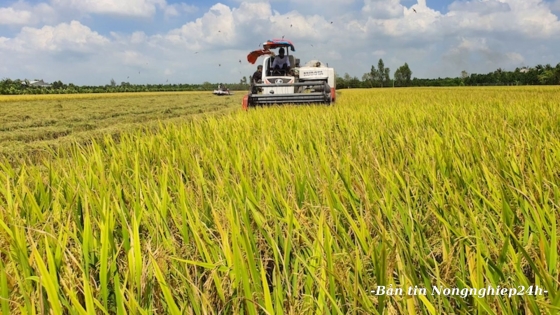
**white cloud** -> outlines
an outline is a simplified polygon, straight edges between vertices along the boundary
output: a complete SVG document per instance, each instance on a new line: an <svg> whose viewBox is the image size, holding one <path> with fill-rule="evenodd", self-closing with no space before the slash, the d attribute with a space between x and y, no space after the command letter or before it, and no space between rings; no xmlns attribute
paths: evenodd
<svg viewBox="0 0 560 315"><path fill-rule="evenodd" d="M507 12L511 11L510 5L506 2L495 0L487 0L483 1L471 1L453 2L449 7L449 11L462 12L471 12L476 13L480 15L486 15L494 13Z"/></svg>
<svg viewBox="0 0 560 315"><path fill-rule="evenodd" d="M157 8L165 8L166 4L165 0L52 0L53 4L59 7L72 8L83 12L99 14L106 14L128 16L149 17L154 15Z"/></svg>
<svg viewBox="0 0 560 315"><path fill-rule="evenodd" d="M371 17L377 19L385 19L402 17L404 14L404 7L400 4L400 0L364 0L364 5L361 11L367 14Z"/></svg>
<svg viewBox="0 0 560 315"><path fill-rule="evenodd" d="M9 25L27 24L31 21L32 13L25 10L15 10L11 8L0 8L0 24Z"/></svg>
<svg viewBox="0 0 560 315"><path fill-rule="evenodd" d="M49 0L49 3L40 3L33 5L23 0L19 0L12 5L4 8L0 7L0 25L24 25L29 26L44 23L54 24L64 22L66 18L70 17L69 20L82 18L86 17L90 14L105 15L110 15L118 17L138 17L142 18L153 17L159 9L167 17L178 17L197 12L198 8L192 4L182 3L169 4L164 0L57 0Z"/></svg>
<svg viewBox="0 0 560 315"><path fill-rule="evenodd" d="M547 4L541 0L503 0L499 1L495 0L487 0L482 2L478 1L469 1L465 3L454 2L450 7L450 11L446 18L447 25L453 28L456 33L465 28L469 32L478 31L491 33L500 32L507 32L516 33L526 38L549 38L551 35L556 34L560 31L560 24L558 21L558 17L551 12Z"/></svg>
<svg viewBox="0 0 560 315"><path fill-rule="evenodd" d="M19 1L8 7L0 7L0 26L4 25L15 26L23 26L36 25L40 23L51 23L55 22L56 12L51 6L45 3L40 3L34 6L23 1Z"/></svg>
<svg viewBox="0 0 560 315"><path fill-rule="evenodd" d="M560 44L554 41L560 34L560 21L551 11L551 5L541 0L508 0L458 1L451 4L446 14L428 6L425 0L419 0L413 3L395 0L307 0L306 4L316 4L325 10L306 11L285 9L280 13L276 8L277 0L265 1L244 1L233 7L218 3L195 19L186 21L183 25L163 29L164 21L156 32L147 27L124 33L117 25L111 25L110 31L97 31L77 21L24 27L16 36L0 37L0 60L5 60L8 76L18 78L23 76L42 77L48 74L55 80L71 81L80 84L105 84L111 79L141 83L185 82L235 82L244 75L249 76L256 67L246 62L246 55L266 39L284 37L293 41L296 47L295 55L304 63L312 58L331 64L341 76L346 72L359 77L381 58L392 71L407 62L416 77L458 76L463 69L469 72L490 72L499 67L512 69L520 64L555 64L560 61ZM180 16L196 13L196 8L186 4L168 4L163 0L129 0L118 2L83 0L52 0L52 7L58 10L63 3L87 13L130 15L144 17L153 16L158 9L171 25ZM10 7L21 11L38 12L32 10L40 6ZM303 0L285 0L294 7L303 6ZM340 12L336 18L328 17L328 10ZM89 25L96 25L95 16L87 19Z"/></svg>
<svg viewBox="0 0 560 315"><path fill-rule="evenodd" d="M356 4L358 4L363 0L285 0L285 4L291 9L305 15L309 15L320 14L326 18L325 19L342 21L352 12L348 9L352 7Z"/></svg>
<svg viewBox="0 0 560 315"><path fill-rule="evenodd" d="M194 13L198 11L197 7L193 5L189 5L185 3L178 3L174 4L169 4L165 5L164 12L165 16L170 17L175 17L180 16L184 14L190 14Z"/></svg>
<svg viewBox="0 0 560 315"><path fill-rule="evenodd" d="M146 34L143 32L134 32L130 37L130 42L133 44L137 44L145 42L147 38Z"/></svg>
<svg viewBox="0 0 560 315"><path fill-rule="evenodd" d="M140 53L136 51L130 50L125 50L127 51L119 52L115 52L114 56L116 56L118 60L122 62L122 64L126 65L141 66L145 64L146 62L146 57L144 56Z"/></svg>
<svg viewBox="0 0 560 315"><path fill-rule="evenodd" d="M92 51L97 47L108 44L109 40L88 28L77 21L73 21L69 23L63 23L54 27L50 26L45 26L40 29L29 27L24 27L16 37L7 41L7 47L20 52L30 53L37 52L58 52L65 51L88 52Z"/></svg>
<svg viewBox="0 0 560 315"><path fill-rule="evenodd" d="M164 45L169 44L178 47L185 47L192 51L241 47L251 44L256 49L259 43L269 38L271 34L276 34L276 37L298 33L302 36L313 36L314 30L308 26L317 22L318 17L309 17L305 19L299 16L293 16L291 22L297 27L289 28L284 23L286 16L276 15L272 12L270 4L264 3L243 3L237 8L231 8L222 4L213 5L203 16L185 24L179 28L171 30L165 34L151 37L150 42ZM279 30L285 34L278 33Z"/></svg>
<svg viewBox="0 0 560 315"><path fill-rule="evenodd" d="M486 38L461 38L459 43L448 50L442 57L443 62L440 66L443 68L452 69L459 71L467 69L471 72L485 73L490 72L498 68L513 68L518 67L525 62L525 58L520 53L513 51L506 51L499 49L496 40L491 43Z"/></svg>

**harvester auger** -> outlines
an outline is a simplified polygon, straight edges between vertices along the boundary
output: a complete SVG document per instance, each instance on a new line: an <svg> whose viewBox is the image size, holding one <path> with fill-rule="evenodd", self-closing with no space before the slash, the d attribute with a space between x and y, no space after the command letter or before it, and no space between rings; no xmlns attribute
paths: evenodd
<svg viewBox="0 0 560 315"><path fill-rule="evenodd" d="M329 68L317 60L313 60L307 63L303 66L299 66L299 60L289 53L290 49L293 53L296 50L290 40L278 39L274 39L263 43L263 49L253 51L247 55L247 60L253 65L259 57L264 55L262 76L262 80L258 83L252 82L249 93L243 97L243 109L247 110L250 107L270 105L295 104L323 104L330 105L335 102L336 96L336 87L335 72L333 68ZM291 68L289 72L284 72L271 68L276 54L271 49L284 49L289 60Z"/></svg>

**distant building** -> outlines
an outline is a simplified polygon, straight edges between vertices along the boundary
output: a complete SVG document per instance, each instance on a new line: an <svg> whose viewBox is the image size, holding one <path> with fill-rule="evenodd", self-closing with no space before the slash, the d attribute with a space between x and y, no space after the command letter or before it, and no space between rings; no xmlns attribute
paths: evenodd
<svg viewBox="0 0 560 315"><path fill-rule="evenodd" d="M48 84L44 82L44 80L40 79L42 80L34 80L26 81L22 81L22 85L27 85L27 82L29 82L29 86L40 87L51 87L51 84Z"/></svg>
<svg viewBox="0 0 560 315"><path fill-rule="evenodd" d="M521 73L526 73L530 71L530 68L525 67L521 69L520 70Z"/></svg>

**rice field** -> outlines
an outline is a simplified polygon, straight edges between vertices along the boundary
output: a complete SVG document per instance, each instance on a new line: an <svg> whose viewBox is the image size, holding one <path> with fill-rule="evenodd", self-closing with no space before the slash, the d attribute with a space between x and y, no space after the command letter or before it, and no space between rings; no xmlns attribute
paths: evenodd
<svg viewBox="0 0 560 315"><path fill-rule="evenodd" d="M51 151L75 142L87 142L92 138L98 139L110 134L117 137L120 132L157 125L159 121L182 121L197 115L211 113L215 115L237 110L242 98L241 92L229 97L218 97L209 92L143 92L139 93L113 93L50 95L30 95L0 96L0 154L8 155L12 159L31 158L38 161L44 154L45 150Z"/></svg>
<svg viewBox="0 0 560 315"><path fill-rule="evenodd" d="M157 129L138 129L94 140L89 144L77 143L36 163L0 164L0 309L2 314L495 314L556 314L560 309L559 279L560 131L560 87L513 87L509 88L467 88L342 90L335 106L284 106L242 111L237 110L222 116L205 115L179 122L159 121Z"/></svg>

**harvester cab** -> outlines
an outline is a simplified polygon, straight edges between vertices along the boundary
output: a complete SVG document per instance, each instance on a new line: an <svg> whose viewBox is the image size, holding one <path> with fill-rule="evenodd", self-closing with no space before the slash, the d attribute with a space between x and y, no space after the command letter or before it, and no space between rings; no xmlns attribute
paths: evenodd
<svg viewBox="0 0 560 315"><path fill-rule="evenodd" d="M258 83L252 82L250 90L243 100L243 108L253 107L257 106L279 104L330 104L334 102L336 97L336 82L334 69L326 66L317 60L313 60L307 63L302 67L299 61L291 52L295 52L295 48L291 41L282 39L267 40L263 45L263 49L253 51L247 55L247 59L249 63L254 64L260 56L264 56L262 63L263 68L262 75L262 81ZM283 49L289 61L289 70L278 69L274 69L272 65L277 54L272 50Z"/></svg>

